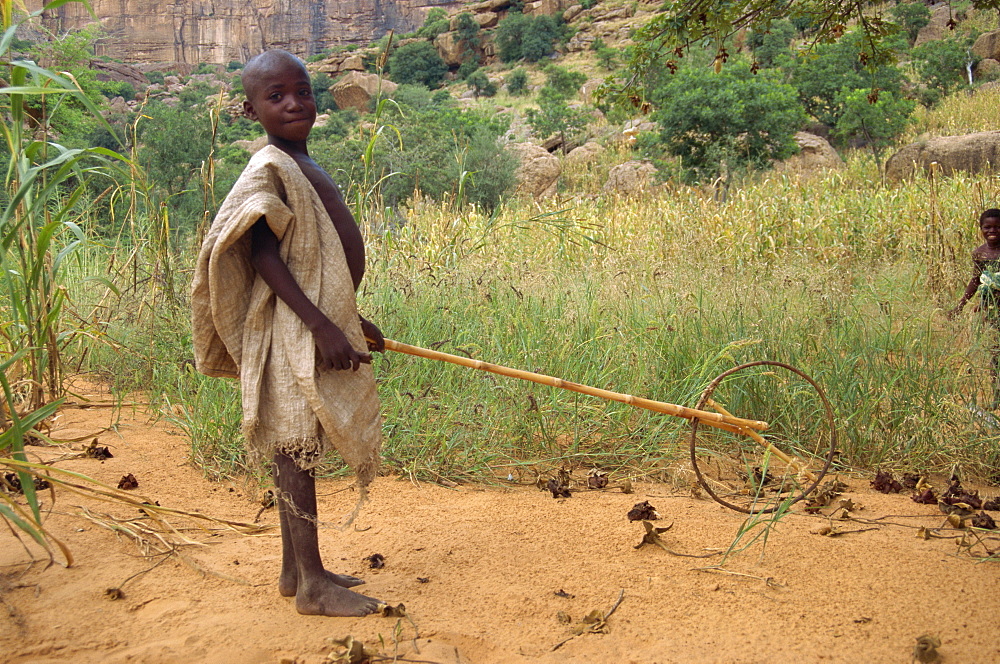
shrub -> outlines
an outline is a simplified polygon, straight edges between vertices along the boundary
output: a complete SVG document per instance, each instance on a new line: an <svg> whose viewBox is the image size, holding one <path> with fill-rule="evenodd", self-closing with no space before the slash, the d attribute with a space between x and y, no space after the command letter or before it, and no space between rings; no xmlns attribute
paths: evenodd
<svg viewBox="0 0 1000 664"><path fill-rule="evenodd" d="M670 154L680 157L683 165L694 179L716 176L724 160L730 168L765 167L771 160L787 158L797 150L793 135L807 119L793 88L768 71L753 74L746 62L731 62L719 74L703 68L683 67L674 75L666 75L661 84L652 91L650 98L656 108L651 118L660 124L660 141Z"/></svg>
<svg viewBox="0 0 1000 664"><path fill-rule="evenodd" d="M390 78L397 83L422 84L430 88L435 88L439 86L448 70L447 65L430 42L426 41L419 41L405 44L397 48L389 60Z"/></svg>
<svg viewBox="0 0 1000 664"><path fill-rule="evenodd" d="M920 30L924 27L929 24L931 15L929 7L923 2L900 2L890 9L890 13L895 21L903 30L908 36L910 45L914 42Z"/></svg>
<svg viewBox="0 0 1000 664"><path fill-rule="evenodd" d="M525 95L528 91L528 77L527 73L524 69L519 67L511 71L504 80L509 94L516 96Z"/></svg>
<svg viewBox="0 0 1000 664"><path fill-rule="evenodd" d="M466 82L469 88L472 89L477 97L491 97L495 95L497 91L497 87L488 77L485 72L479 69L466 78Z"/></svg>
<svg viewBox="0 0 1000 664"><path fill-rule="evenodd" d="M968 76L968 67L974 67L979 58L971 53L969 38L949 38L927 42L913 49L911 55L914 67L920 79L928 87L928 92L922 97L926 106L933 106L941 97L946 96L956 90L969 87Z"/></svg>
<svg viewBox="0 0 1000 664"><path fill-rule="evenodd" d="M905 79L898 67L888 62L876 63L870 68L862 57L865 36L858 30L849 33L833 44L818 44L812 54L807 53L799 55L793 60L791 67L791 82L798 91L800 101L808 113L825 125L833 128L844 111L842 91L875 88L901 97Z"/></svg>
<svg viewBox="0 0 1000 664"><path fill-rule="evenodd" d="M499 22L495 34L495 39L500 59L505 62L512 62L523 59L530 62L534 62L554 52L554 45L560 37L560 27L556 19L550 16L539 16L535 18L518 13L512 13Z"/></svg>
<svg viewBox="0 0 1000 664"><path fill-rule="evenodd" d="M428 13L423 26L417 32L417 36L432 40L439 35L449 30L449 23L447 11L439 7L433 7Z"/></svg>

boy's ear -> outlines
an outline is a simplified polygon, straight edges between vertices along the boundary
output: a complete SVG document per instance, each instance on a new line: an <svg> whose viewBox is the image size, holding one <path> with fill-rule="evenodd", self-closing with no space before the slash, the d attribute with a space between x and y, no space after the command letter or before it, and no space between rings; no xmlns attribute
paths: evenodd
<svg viewBox="0 0 1000 664"><path fill-rule="evenodd" d="M249 100L243 100L243 110L246 117L252 120L257 120L257 115L255 110L252 104Z"/></svg>

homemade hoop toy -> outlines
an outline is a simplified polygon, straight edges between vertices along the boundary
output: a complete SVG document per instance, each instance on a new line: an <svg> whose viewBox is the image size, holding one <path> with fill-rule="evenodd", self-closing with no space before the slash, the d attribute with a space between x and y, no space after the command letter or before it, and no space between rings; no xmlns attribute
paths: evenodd
<svg viewBox="0 0 1000 664"><path fill-rule="evenodd" d="M689 442L691 465L698 482L708 495L725 507L747 514L772 513L801 500L817 488L829 469L836 453L837 440L833 409L820 386L805 373L787 364L774 361L760 361L743 364L723 372L708 384L694 408L687 407L592 387L550 376L516 369L385 339L385 349L414 356L437 360L623 403L656 412L691 420L691 430ZM767 403L778 416L776 423L736 417L726 407L737 410L743 402ZM795 450L796 454L823 463L819 470L813 470L785 449ZM761 435L762 431L769 431L770 440ZM771 384L762 390L761 384L765 380Z"/></svg>

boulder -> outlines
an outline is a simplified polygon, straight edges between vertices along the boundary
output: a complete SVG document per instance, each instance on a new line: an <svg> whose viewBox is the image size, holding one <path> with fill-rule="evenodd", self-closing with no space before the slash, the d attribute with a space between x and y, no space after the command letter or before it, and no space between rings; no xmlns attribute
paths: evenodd
<svg viewBox="0 0 1000 664"><path fill-rule="evenodd" d="M232 146L244 149L252 155L265 147L268 143L268 137L265 135L253 140L237 140L232 143Z"/></svg>
<svg viewBox="0 0 1000 664"><path fill-rule="evenodd" d="M565 159L567 164L575 166L583 166L593 161L598 157L605 152L605 148L596 142L590 141L581 146L575 148L568 153Z"/></svg>
<svg viewBox="0 0 1000 664"><path fill-rule="evenodd" d="M642 119L634 119L626 122L623 127L622 132L622 137L625 143L629 145L633 145L637 137L640 133L651 132L655 132L659 130L659 124Z"/></svg>
<svg viewBox="0 0 1000 664"><path fill-rule="evenodd" d="M339 109L353 109L363 113L368 110L371 99L381 90L384 95L392 94L397 89L398 85L386 79L381 79L378 75L355 71L351 71L331 85L330 90Z"/></svg>
<svg viewBox="0 0 1000 664"><path fill-rule="evenodd" d="M137 92L145 89L150 83L148 79L144 73L135 67L127 64L100 60L91 60L90 64L90 68L95 71L97 80L105 81L110 80L121 81L130 83Z"/></svg>
<svg viewBox="0 0 1000 664"><path fill-rule="evenodd" d="M951 29L949 23L953 19L951 7L946 3L934 5L931 9L931 15L929 23L924 27L920 29L914 42L914 46L918 46L928 42L943 39L950 33Z"/></svg>
<svg viewBox="0 0 1000 664"><path fill-rule="evenodd" d="M569 23L583 11L582 6L578 4L575 4L568 7L563 13L563 18L564 22Z"/></svg>
<svg viewBox="0 0 1000 664"><path fill-rule="evenodd" d="M987 58L980 61L975 68L974 75L975 80L980 81L993 81L1000 78L1000 61L991 58Z"/></svg>
<svg viewBox="0 0 1000 664"><path fill-rule="evenodd" d="M1000 29L994 31L985 33L979 36L974 43L971 49L972 53L984 59L1000 60Z"/></svg>
<svg viewBox="0 0 1000 664"><path fill-rule="evenodd" d="M623 163L612 168L608 175L608 179L602 188L602 192L617 194L623 196L630 196L640 194L649 189L653 181L653 177L657 171L653 164L644 160L636 160Z"/></svg>
<svg viewBox="0 0 1000 664"><path fill-rule="evenodd" d="M1000 131L989 131L957 136L938 137L916 142L902 148L887 160L885 170L886 178L891 181L898 181L911 176L917 168L928 169L931 163L936 162L940 165L941 173L946 175L959 171L973 173L1000 170Z"/></svg>
<svg viewBox="0 0 1000 664"><path fill-rule="evenodd" d="M559 159L540 146L528 143L513 143L507 146L518 158L519 165L516 171L517 185L517 193L532 196L535 200L549 197L555 194L557 182L561 172Z"/></svg>
<svg viewBox="0 0 1000 664"><path fill-rule="evenodd" d="M435 39L433 43L439 55L449 67L453 67L461 65L466 48L465 44L458 36L457 32L450 31L439 34Z"/></svg>
<svg viewBox="0 0 1000 664"><path fill-rule="evenodd" d="M120 96L118 96L110 101L108 110L112 114L116 114L123 115L128 113L130 109L125 99Z"/></svg>
<svg viewBox="0 0 1000 664"><path fill-rule="evenodd" d="M805 132L796 132L795 139L800 149L799 153L775 165L776 170L803 173L810 173L830 169L842 168L844 163L840 156L827 140L817 135Z"/></svg>
<svg viewBox="0 0 1000 664"><path fill-rule="evenodd" d="M531 2L525 2L522 10L525 15L554 15L564 8L564 4L562 0L535 0Z"/></svg>

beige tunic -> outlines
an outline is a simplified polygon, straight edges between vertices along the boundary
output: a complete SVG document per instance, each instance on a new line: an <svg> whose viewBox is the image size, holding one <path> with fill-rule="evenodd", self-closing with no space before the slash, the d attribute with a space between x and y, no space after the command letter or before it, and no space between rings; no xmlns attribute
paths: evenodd
<svg viewBox="0 0 1000 664"><path fill-rule="evenodd" d="M358 371L317 371L318 352L310 331L288 306L274 295L250 264L251 232L253 225L263 215L278 239L280 256L303 291L343 332L358 351L367 349L358 319L353 284L339 237L318 194L291 157L271 145L255 154L224 202L205 239L199 255L192 288L193 336L197 369L210 376L238 377L241 383L244 430L250 454L264 462L276 452L287 452L304 468L314 467L332 446L355 471L360 486L366 486L376 474L381 440L381 420L371 365L363 364Z"/></svg>

